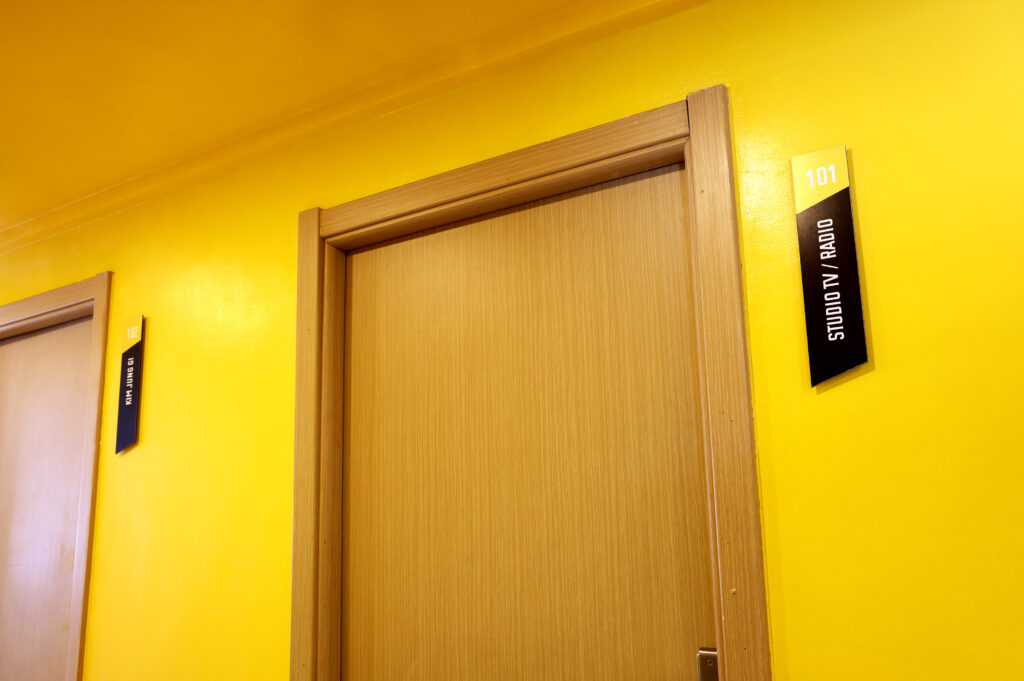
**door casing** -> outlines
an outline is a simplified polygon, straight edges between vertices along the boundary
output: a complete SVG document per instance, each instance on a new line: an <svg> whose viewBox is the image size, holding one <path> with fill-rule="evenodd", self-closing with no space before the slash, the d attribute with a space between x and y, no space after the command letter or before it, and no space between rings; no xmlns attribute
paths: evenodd
<svg viewBox="0 0 1024 681"><path fill-rule="evenodd" d="M719 670L722 681L768 681L770 673L766 599L748 365L727 88L720 85L695 92L675 103L327 209L310 208L299 215L291 666L291 681L337 681L341 674L342 418L345 260L346 251L673 163L683 162L689 187L691 254L695 296L703 447L706 472Z"/></svg>
<svg viewBox="0 0 1024 681"><path fill-rule="evenodd" d="M65 661L64 681L77 681L81 676L86 600L86 588L91 547L92 521L96 483L96 462L98 455L104 369L108 323L110 272L104 272L87 279L25 299L0 306L0 341L92 316L87 376L89 401L81 451L83 455L78 508L70 609L71 617Z"/></svg>

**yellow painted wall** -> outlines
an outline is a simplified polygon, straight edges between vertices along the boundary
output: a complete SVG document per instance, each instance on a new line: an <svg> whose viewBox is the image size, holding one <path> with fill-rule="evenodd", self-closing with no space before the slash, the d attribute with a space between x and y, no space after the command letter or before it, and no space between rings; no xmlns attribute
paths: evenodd
<svg viewBox="0 0 1024 681"><path fill-rule="evenodd" d="M719 0L659 20L479 73L389 113L347 121L325 137L216 175L36 244L0 255L0 303L109 270L115 271L112 306L115 328L132 312L149 315L140 445L125 457L113 455L115 342L109 354L85 663L87 681L286 679L288 657L296 214L311 205L325 206L679 99L692 90L725 81L732 97L774 665L778 679L800 681L1007 679L1024 677L1019 651L1024 640L1024 473L1021 340L1024 335L1024 301L1018 256L1024 245L1019 207L1024 111L1024 2L750 2ZM869 325L871 365L823 390L809 388L788 158L839 143L849 147Z"/></svg>

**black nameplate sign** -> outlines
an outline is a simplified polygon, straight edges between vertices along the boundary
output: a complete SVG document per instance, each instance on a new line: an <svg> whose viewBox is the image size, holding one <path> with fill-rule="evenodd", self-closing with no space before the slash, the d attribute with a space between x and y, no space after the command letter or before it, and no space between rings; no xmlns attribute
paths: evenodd
<svg viewBox="0 0 1024 681"><path fill-rule="evenodd" d="M140 316L131 321L124 332L120 373L119 398L116 439L116 454L136 443L138 437L139 405L141 392L144 332L144 319Z"/></svg>
<svg viewBox="0 0 1024 681"><path fill-rule="evenodd" d="M793 174L811 384L816 385L867 362L867 353L846 153L846 148L841 146L793 158Z"/></svg>

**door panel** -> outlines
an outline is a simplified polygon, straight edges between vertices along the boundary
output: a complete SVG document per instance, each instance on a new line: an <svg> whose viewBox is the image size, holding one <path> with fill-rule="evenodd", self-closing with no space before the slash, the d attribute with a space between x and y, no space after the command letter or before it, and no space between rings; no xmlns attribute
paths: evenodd
<svg viewBox="0 0 1024 681"><path fill-rule="evenodd" d="M88 318L0 342L0 681L56 681L64 678L70 623L76 536L87 414L90 403L87 387L92 318Z"/></svg>
<svg viewBox="0 0 1024 681"><path fill-rule="evenodd" d="M670 166L352 253L347 258L343 545L343 666L345 679L503 680L692 679L697 648L714 645L712 592L683 170Z"/></svg>

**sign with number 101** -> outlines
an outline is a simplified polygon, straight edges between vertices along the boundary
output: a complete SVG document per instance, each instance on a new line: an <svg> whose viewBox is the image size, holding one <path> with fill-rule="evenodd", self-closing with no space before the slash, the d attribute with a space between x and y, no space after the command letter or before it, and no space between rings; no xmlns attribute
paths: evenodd
<svg viewBox="0 0 1024 681"><path fill-rule="evenodd" d="M812 385L817 385L866 362L867 354L846 152L846 148L841 146L795 157L792 161L807 340Z"/></svg>

